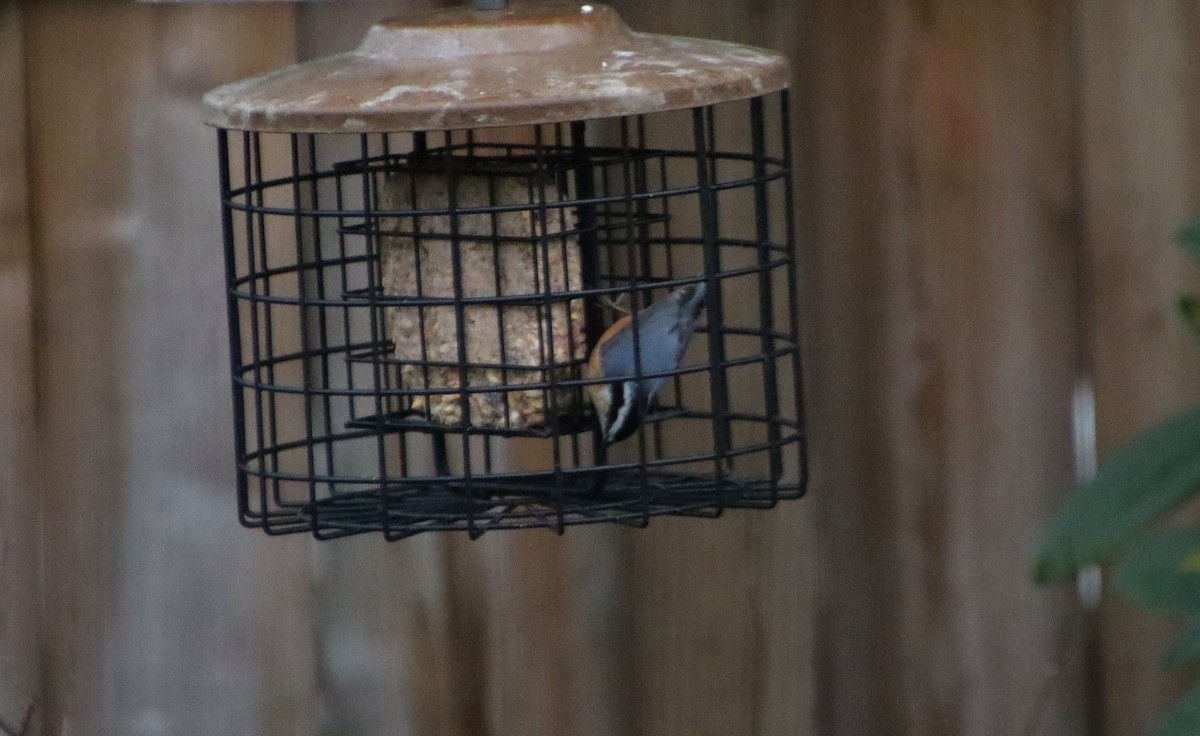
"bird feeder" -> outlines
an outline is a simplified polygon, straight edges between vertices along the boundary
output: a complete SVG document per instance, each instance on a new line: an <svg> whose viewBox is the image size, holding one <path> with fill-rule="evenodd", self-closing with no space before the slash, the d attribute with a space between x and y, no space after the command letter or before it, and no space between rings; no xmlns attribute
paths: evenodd
<svg viewBox="0 0 1200 736"><path fill-rule="evenodd" d="M803 494L805 476L788 129L788 62L777 53L742 45L631 32L605 5L532 3L494 10L441 10L376 24L355 50L222 86L204 96L207 121L218 133L240 520L273 534L307 531L322 539L377 530L391 540L430 530L484 531L601 522L645 525L655 515L713 516L728 508L761 508ZM703 285L703 310L679 365L648 377L641 354L634 355L634 375L589 377L583 367L604 332L628 314L634 327L651 304L686 286ZM597 382L665 378L631 437L607 444L587 390Z"/></svg>

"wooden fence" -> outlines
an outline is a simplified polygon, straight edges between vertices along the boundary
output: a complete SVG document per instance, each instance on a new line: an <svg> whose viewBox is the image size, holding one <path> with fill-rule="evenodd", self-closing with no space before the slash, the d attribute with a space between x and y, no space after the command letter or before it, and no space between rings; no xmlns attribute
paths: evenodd
<svg viewBox="0 0 1200 736"><path fill-rule="evenodd" d="M656 520L647 531L576 528L566 534L493 534L477 542L434 536L406 541L271 539L235 525L213 133L198 123L200 93L227 80L353 45L367 23L415 2L147 6L127 2L0 1L0 734L123 734L738 735L1143 734L1187 681L1159 667L1160 647L1175 627L1106 597L1098 613L1080 611L1071 590L1033 587L1027 565L1040 531L1073 477L1071 396L1088 379L1094 387L1101 452L1200 395L1200 354L1170 312L1174 294L1196 286L1200 273L1171 243L1173 230L1200 207L1200 7L1164 0L890 0L613 0L630 24L643 30L720 38L778 48L792 56L808 400L814 476L808 499L767 513L733 513L718 521Z"/></svg>

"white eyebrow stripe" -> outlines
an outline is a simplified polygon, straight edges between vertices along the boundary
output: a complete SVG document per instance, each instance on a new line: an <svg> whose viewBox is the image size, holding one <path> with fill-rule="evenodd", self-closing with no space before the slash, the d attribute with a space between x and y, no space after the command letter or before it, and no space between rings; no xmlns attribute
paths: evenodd
<svg viewBox="0 0 1200 736"><path fill-rule="evenodd" d="M632 381L623 381L622 386L623 405L620 408L617 415L609 429L608 436L611 442L611 438L624 427L630 412L633 408L636 391L636 384Z"/></svg>
<svg viewBox="0 0 1200 736"><path fill-rule="evenodd" d="M601 425L602 434L606 439L609 435L609 430L610 424L609 419L609 415L611 411L613 395L611 388L611 384L604 384L597 392L604 405L602 412L599 406L596 407L597 415Z"/></svg>

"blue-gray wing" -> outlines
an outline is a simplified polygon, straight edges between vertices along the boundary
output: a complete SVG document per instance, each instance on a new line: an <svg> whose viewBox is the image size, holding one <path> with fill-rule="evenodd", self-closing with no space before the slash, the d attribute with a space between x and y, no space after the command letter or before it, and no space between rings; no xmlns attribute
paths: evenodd
<svg viewBox="0 0 1200 736"><path fill-rule="evenodd" d="M704 302L705 285L701 283L684 286L636 314L639 353L642 374L668 371L677 367L695 328L697 315ZM636 375L633 345L634 330L632 326L621 332L604 345L601 355L606 374L615 377ZM661 387L666 377L644 379L642 383L643 395L649 400Z"/></svg>

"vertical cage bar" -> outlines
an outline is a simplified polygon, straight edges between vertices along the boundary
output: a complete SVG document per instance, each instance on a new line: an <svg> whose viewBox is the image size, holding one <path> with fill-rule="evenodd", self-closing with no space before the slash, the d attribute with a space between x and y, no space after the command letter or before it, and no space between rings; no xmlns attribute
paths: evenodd
<svg viewBox="0 0 1200 736"><path fill-rule="evenodd" d="M614 252L616 248L614 234L615 230L613 212L613 189L611 181L611 160L602 160L598 168L600 181L598 209L600 221L603 225L603 239L597 241L599 245L604 245L603 254L605 271L601 272L601 278L605 281L607 286L615 289L619 281L617 277ZM617 293L613 291L610 296L615 299Z"/></svg>
<svg viewBox="0 0 1200 736"><path fill-rule="evenodd" d="M636 120L636 142L639 155L635 169L636 192L640 195L637 199L638 238L641 257L641 268L644 275L652 276L654 272L651 254L650 213L649 199L641 195L649 193L649 182L645 120L644 115L637 115ZM663 433L663 422L654 422L651 428L654 458L664 458ZM671 280L672 276L668 268L666 279ZM680 395L676 393L677 402Z"/></svg>
<svg viewBox="0 0 1200 736"><path fill-rule="evenodd" d="M707 330L710 367L715 460L714 474L716 479L718 505L724 506L725 476L731 443L729 420L729 407L723 325L723 309L720 276L721 272L718 236L717 200L710 174L711 153L705 128L706 117L711 120L711 108L695 107L693 111L693 134L697 171L697 183L700 211L706 285Z"/></svg>
<svg viewBox="0 0 1200 736"><path fill-rule="evenodd" d="M258 280L255 244L254 218L252 214L253 188L259 184L253 177L252 154L253 133L245 132L242 139L243 159L243 182L246 188L245 201L247 208L244 217L246 236L248 306L251 326L251 354L253 369L253 388L255 411L255 434L256 442L258 486L262 527L271 534L269 521L271 514L267 489L268 480L266 432L264 424L263 389L263 364L261 350L258 308Z"/></svg>
<svg viewBox="0 0 1200 736"><path fill-rule="evenodd" d="M258 302L263 308L264 339L267 358L266 363L267 381L269 387L266 391L269 421L268 437L271 449L271 464L273 496L277 505L282 505L282 499L279 494L279 454L276 363L274 332L274 323L271 304L272 290L266 231L265 199L266 179L263 174L261 134L256 132L252 135L253 147L254 203L256 210L254 218L262 278L262 299Z"/></svg>
<svg viewBox="0 0 1200 736"><path fill-rule="evenodd" d="M570 123L571 154L576 200L576 213L579 235L581 285L583 289L595 289L600 287L599 248L597 243L594 171L586 144L586 121L574 121ZM584 322L585 348L595 345L603 331L603 310L597 299L586 299L584 305ZM595 422L591 433L593 463L602 464L605 453L604 443L597 424Z"/></svg>
<svg viewBox="0 0 1200 736"><path fill-rule="evenodd" d="M555 160L554 179L557 195L558 240L561 252L563 285L565 290L574 291L569 265L570 259L569 232L576 229L568 223L566 203L570 197L562 167L562 154L566 150L562 124L554 124L554 140ZM581 346L577 344L575 324L571 308L571 301L567 300L564 305L566 316L568 347L568 362L573 368L578 367L577 352ZM582 465L578 432L570 432L569 437L572 453L572 466L576 468ZM571 391L570 403L578 411L582 401L581 390L575 386ZM577 248L580 241L578 234L575 235Z"/></svg>
<svg viewBox="0 0 1200 736"><path fill-rule="evenodd" d="M244 367L239 300L237 294L236 251L230 165L230 150L227 129L218 129L218 155L222 234L224 248L229 351L231 366L232 401L234 424L233 428L236 464L236 476L239 518L245 523L250 523L246 450L245 405L244 389L240 381Z"/></svg>
<svg viewBox="0 0 1200 736"><path fill-rule="evenodd" d="M453 293L457 350L460 409L460 424L462 452L463 491L467 499L467 522L468 534L474 538L483 532L477 525L472 490L472 465L470 451L470 404L467 363L468 359L461 242L458 217L458 180L454 157L451 153L452 143L451 131L446 131L445 136L445 165L447 181L447 201L449 240L451 252Z"/></svg>
<svg viewBox="0 0 1200 736"><path fill-rule="evenodd" d="M777 384L774 331L774 304L771 271L769 212L769 201L766 178L764 104L761 96L750 99L750 110L755 208L755 222L758 260L759 328L761 332L761 350L763 354L764 414L767 421L772 504L776 499L776 488L782 473L779 418L780 407Z"/></svg>
<svg viewBox="0 0 1200 736"><path fill-rule="evenodd" d="M501 241L499 237L500 225L496 208L498 204L495 176L486 176L487 181L490 228L492 236L493 278L494 290L497 297L502 295L503 287L501 278L502 272L500 266L502 262ZM508 369L507 350L505 343L506 330L505 323L505 308L497 306L496 312L499 335L499 351L501 358L501 383L508 387L510 374ZM511 391L504 390L501 395L504 413L504 426L511 429Z"/></svg>
<svg viewBox="0 0 1200 736"><path fill-rule="evenodd" d="M671 196L664 193L661 198L663 217L663 233L666 269L666 278L673 280L677 278L677 272L675 268L675 244L672 238L672 231L671 224L672 216L670 204ZM659 190L665 193L670 189L667 162L667 155L658 155ZM682 376L676 374L672 379L676 401L682 404L683 398Z"/></svg>
<svg viewBox="0 0 1200 736"><path fill-rule="evenodd" d="M345 207L345 194L343 190L343 175L334 176L334 187L335 209L337 213L337 245L338 253L340 297L343 335L347 345L348 352L354 349L353 331L351 321L351 307L347 300L350 289L349 275L350 267L350 257L346 243L347 221L347 211ZM345 398L348 404L348 416L352 419L357 419L357 410L355 404L355 383L353 365L348 362L345 367L347 377ZM362 237L370 237L364 227Z"/></svg>
<svg viewBox="0 0 1200 736"><path fill-rule="evenodd" d="M314 432L312 383L310 360L312 353L310 343L308 319L306 314L308 301L307 296L304 244L304 220L302 216L300 155L298 134L294 133L289 135L293 208L292 218L297 262L296 274L297 284L297 305L302 382L301 391L306 435L305 450L307 469L307 481L311 518L314 528L319 528L320 524L316 485L316 461L313 437Z"/></svg>
<svg viewBox="0 0 1200 736"><path fill-rule="evenodd" d="M633 157L629 132L628 117L621 117L620 122L620 138L623 194L624 227L626 238L626 269L629 281L630 328L632 337L634 376L634 383L639 389L635 396L638 405L631 407L629 415L640 422L636 433L639 481L643 491L640 495L643 505L643 524L649 524L649 499L646 490L648 486L646 433L644 421L648 412L647 403L640 394L645 389L640 334L639 312L649 305L651 290L649 286L639 289L646 274L639 273L636 243L636 229L631 221L636 210L634 201L632 161ZM623 389L618 385L614 385L613 392Z"/></svg>
<svg viewBox="0 0 1200 736"><path fill-rule="evenodd" d="M326 477L331 476L334 471L331 382L331 367L330 352L326 349L330 344L327 320L328 310L325 281L324 248L321 234L322 220L320 215L314 213L311 218L313 251L312 258L319 306L316 307L320 350L322 418ZM318 181L318 166L315 136L308 133L305 138L310 187L308 195L314 212L321 210ZM332 485L326 484L330 496L334 491Z"/></svg>
<svg viewBox="0 0 1200 736"><path fill-rule="evenodd" d="M798 487L804 492L808 476L807 434L805 424L799 319L797 263L795 230L793 176L793 156L790 123L790 106L789 91L785 89L780 92L781 135L783 150L783 175L786 201L785 214L788 292L792 365L792 381L794 385L794 409L798 435L797 450L799 456Z"/></svg>
<svg viewBox="0 0 1200 736"><path fill-rule="evenodd" d="M372 373L374 412L372 426L376 448L376 458L378 470L378 509L380 526L387 539L392 536L389 502L385 433L384 387L387 382L383 374L386 369L381 360L383 335L380 325L381 308L380 303L381 279L377 271L380 261L380 249L375 241L379 236L378 213L371 163L369 134L359 134L359 146L364 245L366 252L367 297L369 309L370 335L372 347L369 351Z"/></svg>
<svg viewBox="0 0 1200 736"><path fill-rule="evenodd" d="M533 235L540 224L537 218L535 208L530 208L523 213L528 217L529 230L531 235L529 240L530 252L530 259L532 266L530 275L533 283L531 296L535 301L539 316L537 323L537 343L539 362L545 366L547 362L547 338L553 326L546 323L542 317L543 295L544 282L542 271L538 265L542 256L541 239ZM539 182L536 172L536 161L535 172L525 180L526 187L526 203L535 203L537 199L536 187ZM548 389L542 389L543 409L548 405L549 397ZM534 126L534 138L540 141L540 127ZM503 346L503 335L501 342Z"/></svg>
<svg viewBox="0 0 1200 736"><path fill-rule="evenodd" d="M426 328L427 322L426 307L421 301L425 295L423 280L424 269L421 258L422 246L422 218L415 214L411 218L412 225L411 234L413 245L413 263L415 287L418 299L417 314L420 337L420 365L422 376L422 387L425 391L423 409L424 417L427 422L433 422L432 407L433 394L427 393L431 382ZM435 447L435 470L439 475L448 476L449 472L443 436L434 435ZM408 170L409 181L408 185L410 210L415 213L419 211L417 195L418 176L416 167L410 166ZM428 156L426 137L424 133L419 133L419 149L413 153L422 157Z"/></svg>
<svg viewBox="0 0 1200 736"><path fill-rule="evenodd" d="M714 182L719 181L718 174L718 158L712 154L717 151L716 143L715 122L715 116L714 107L710 105L704 108L705 112L705 122L707 143L708 159L710 170L710 181Z"/></svg>
<svg viewBox="0 0 1200 736"><path fill-rule="evenodd" d="M562 454L559 438L557 386L557 354L554 341L554 297L551 278L547 204L546 199L546 162L543 143L543 131L540 125L534 127L535 162L534 177L536 184L536 215L538 219L538 245L540 252L542 275L542 287L540 295L540 308L545 317L539 316L539 325L544 324L548 345L544 346L548 349L549 358L542 357L543 366L550 365L551 369L543 371L549 387L544 397L543 409L546 425L550 429L554 484L553 492L557 533L561 535L564 530ZM570 315L569 304L565 304L568 327L568 340L570 333ZM569 281L564 285L569 289Z"/></svg>

